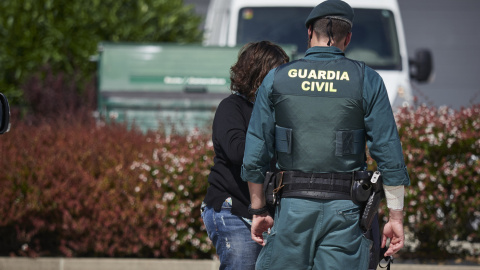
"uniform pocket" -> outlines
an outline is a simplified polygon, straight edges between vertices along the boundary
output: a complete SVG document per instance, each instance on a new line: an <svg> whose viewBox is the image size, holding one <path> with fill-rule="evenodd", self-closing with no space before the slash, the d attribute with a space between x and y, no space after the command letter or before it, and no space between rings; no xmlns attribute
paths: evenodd
<svg viewBox="0 0 480 270"><path fill-rule="evenodd" d="M336 150L335 155L338 156L356 155L364 153L365 149L365 130L361 129L357 130L341 130L336 132Z"/></svg>
<svg viewBox="0 0 480 270"><path fill-rule="evenodd" d="M289 154L291 153L292 132L292 129L278 126L275 126L275 147L278 152Z"/></svg>
<svg viewBox="0 0 480 270"><path fill-rule="evenodd" d="M360 207L359 207L355 205L342 210L340 210L339 209L338 214L342 216L347 220L356 221L358 221L360 217Z"/></svg>

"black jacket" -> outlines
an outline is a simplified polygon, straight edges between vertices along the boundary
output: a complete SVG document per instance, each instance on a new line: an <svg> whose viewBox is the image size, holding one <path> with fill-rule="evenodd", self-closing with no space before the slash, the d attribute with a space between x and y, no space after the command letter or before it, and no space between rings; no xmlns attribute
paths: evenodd
<svg viewBox="0 0 480 270"><path fill-rule="evenodd" d="M209 206L213 207L216 211L220 211L222 204L228 196L232 198L232 214L248 218L253 218L248 212L248 206L250 203L250 198L248 188L248 184L241 179L240 174L244 154L246 133L253 108L253 104L243 97L238 95L233 94L222 100L217 108L213 122L212 133L212 140L215 153L214 164L208 178L209 185L204 202Z"/></svg>

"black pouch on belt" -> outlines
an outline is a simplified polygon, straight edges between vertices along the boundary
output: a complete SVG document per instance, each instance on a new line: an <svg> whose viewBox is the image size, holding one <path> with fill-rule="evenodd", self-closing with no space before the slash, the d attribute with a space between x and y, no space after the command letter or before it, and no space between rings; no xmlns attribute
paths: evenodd
<svg viewBox="0 0 480 270"><path fill-rule="evenodd" d="M269 206L274 206L276 203L276 197L274 193L274 191L276 187L276 174L273 172L267 171L266 174L264 182L263 189L265 195L266 203Z"/></svg>
<svg viewBox="0 0 480 270"><path fill-rule="evenodd" d="M266 203L270 216L274 217L276 204L277 205L278 205L280 197L279 191L283 187L281 183L281 179L283 175L282 172L279 173L267 171L266 174L263 187ZM280 174L280 179L278 178L279 176Z"/></svg>
<svg viewBox="0 0 480 270"><path fill-rule="evenodd" d="M371 195L373 191L371 181L370 181L375 172L371 171L355 171L353 177L350 193L352 201L359 206L363 208Z"/></svg>
<svg viewBox="0 0 480 270"><path fill-rule="evenodd" d="M362 206L364 206L370 196L372 192L372 187L369 181L370 180L366 180L362 179L360 180L356 180L352 181L351 194L351 198L353 202L357 205Z"/></svg>

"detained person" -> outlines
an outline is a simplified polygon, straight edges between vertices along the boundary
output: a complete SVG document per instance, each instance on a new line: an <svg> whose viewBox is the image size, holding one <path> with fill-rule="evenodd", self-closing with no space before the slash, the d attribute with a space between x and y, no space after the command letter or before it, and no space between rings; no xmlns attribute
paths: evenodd
<svg viewBox="0 0 480 270"><path fill-rule="evenodd" d="M251 270L255 269L255 263L261 247L251 239L251 221L252 215L247 212L250 204L250 196L247 183L241 180L240 173L245 145L245 138L253 107L256 92L267 73L272 69L289 61L289 58L282 48L268 41L261 41L247 44L240 50L237 61L230 69L231 88L232 94L220 102L215 114L212 130L212 140L215 153L214 163L208 178L209 185L206 196L202 205L202 217L209 237L213 243L220 260L220 269L226 269Z"/></svg>

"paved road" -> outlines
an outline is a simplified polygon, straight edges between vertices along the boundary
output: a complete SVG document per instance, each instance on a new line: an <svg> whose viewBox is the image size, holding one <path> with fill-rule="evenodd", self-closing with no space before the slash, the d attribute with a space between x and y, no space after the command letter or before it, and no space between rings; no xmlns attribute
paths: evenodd
<svg viewBox="0 0 480 270"><path fill-rule="evenodd" d="M434 78L429 84L414 84L413 94L418 98L419 102L434 106L446 105L457 110L462 106L467 107L473 104L480 104L480 53L477 48L480 42L480 37L478 28L480 21L478 14L480 10L480 1L476 0L398 0L401 9L409 56L413 57L416 49L423 48L431 49L434 59ZM183 0L187 4L194 4L197 13L206 16L209 0Z"/></svg>
<svg viewBox="0 0 480 270"><path fill-rule="evenodd" d="M181 260L159 259L130 259L108 258L38 258L34 259L30 258L12 258L0 257L0 270L92 270L215 270L219 268L219 264L218 260ZM408 264L394 264L390 267L395 270L480 270L480 266L436 265Z"/></svg>

